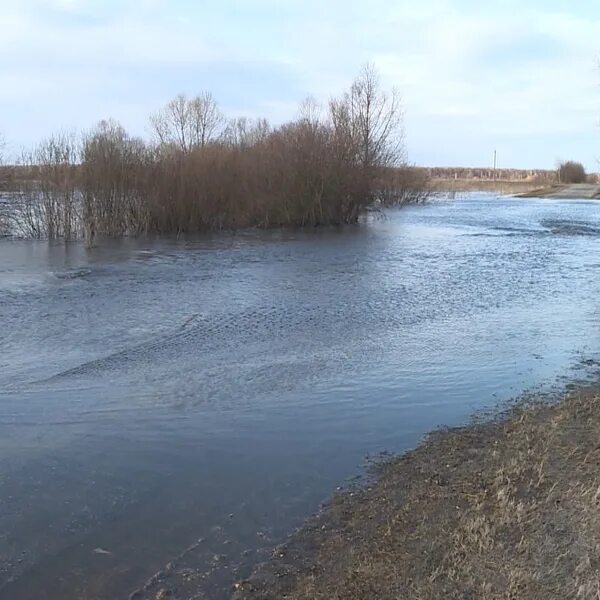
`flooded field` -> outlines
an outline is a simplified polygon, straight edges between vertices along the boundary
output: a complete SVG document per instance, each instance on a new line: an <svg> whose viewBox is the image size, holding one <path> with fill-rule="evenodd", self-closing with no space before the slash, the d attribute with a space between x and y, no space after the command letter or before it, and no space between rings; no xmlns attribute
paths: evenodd
<svg viewBox="0 0 600 600"><path fill-rule="evenodd" d="M203 591L209 598L228 597L232 582L243 576L341 484L360 473L366 455L411 448L432 427L462 423L468 416L537 386L548 387L585 374L580 361L600 355L600 205L595 201L515 199L473 195L390 212L357 227L299 232L265 232L183 239L105 241L90 251L79 245L0 239L0 598L49 599L155 597L159 587L155 574L187 593Z"/></svg>

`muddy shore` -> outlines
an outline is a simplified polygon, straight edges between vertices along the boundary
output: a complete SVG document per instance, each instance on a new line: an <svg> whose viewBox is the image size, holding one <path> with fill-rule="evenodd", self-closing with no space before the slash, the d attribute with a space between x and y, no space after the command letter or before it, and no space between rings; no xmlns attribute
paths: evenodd
<svg viewBox="0 0 600 600"><path fill-rule="evenodd" d="M372 484L340 493L284 545L275 549L270 560L259 567L249 579L236 583L235 600L324 599L533 598L598 598L600 584L600 393L597 387L575 390L552 402L528 398L496 418L457 429L436 432L415 450L379 463Z"/></svg>

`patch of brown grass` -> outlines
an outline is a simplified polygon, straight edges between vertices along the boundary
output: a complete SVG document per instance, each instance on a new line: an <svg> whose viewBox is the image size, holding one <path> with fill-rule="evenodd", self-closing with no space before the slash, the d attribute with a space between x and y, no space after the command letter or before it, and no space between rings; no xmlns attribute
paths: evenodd
<svg viewBox="0 0 600 600"><path fill-rule="evenodd" d="M507 195L532 193L535 190L543 191L550 187L550 184L544 185L535 180L513 180L497 179L493 180L477 179L445 179L439 178L431 181L431 187L436 191L441 193L464 192L473 192L477 191Z"/></svg>
<svg viewBox="0 0 600 600"><path fill-rule="evenodd" d="M424 599L440 598L481 599L600 598L600 393L586 391L567 396L556 404L531 404L514 408L504 419L434 434L416 450L380 465L377 483L371 487L339 495L284 546L275 550L272 560L258 569L250 580L237 584L236 598L312 600L319 599Z"/></svg>

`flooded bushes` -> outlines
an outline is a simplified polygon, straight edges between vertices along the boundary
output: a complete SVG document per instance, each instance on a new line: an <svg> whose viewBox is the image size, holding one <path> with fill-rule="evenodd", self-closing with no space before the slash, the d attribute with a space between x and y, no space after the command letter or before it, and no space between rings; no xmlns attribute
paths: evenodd
<svg viewBox="0 0 600 600"><path fill-rule="evenodd" d="M43 141L33 150L23 156L21 174L19 181L19 193L11 196L10 201L7 205L6 218L10 222L12 231L24 237L68 240L78 238L81 232L80 193L77 186L77 177L79 153L79 145L74 136L59 134Z"/></svg>
<svg viewBox="0 0 600 600"><path fill-rule="evenodd" d="M108 236L117 236L129 234L136 234L148 231L148 206L140 188L150 159L147 148L142 140L132 137L115 121L102 121L94 130L83 137L81 164L79 170L79 185L82 192L82 219L86 241L91 243L97 234Z"/></svg>
<svg viewBox="0 0 600 600"><path fill-rule="evenodd" d="M190 99L180 95L151 117L152 142L132 137L116 122L104 121L82 138L78 146L62 135L44 143L27 159L33 177L20 218L32 237L69 238L83 235L90 244L96 235L115 236L149 233L171 234L249 227L321 226L355 223L363 212L373 206L419 200L427 187L405 163L401 108L397 94L383 92L373 67L365 67L348 92L322 108L313 101L304 102L297 120L274 128L264 120L235 119L227 121L208 92Z"/></svg>

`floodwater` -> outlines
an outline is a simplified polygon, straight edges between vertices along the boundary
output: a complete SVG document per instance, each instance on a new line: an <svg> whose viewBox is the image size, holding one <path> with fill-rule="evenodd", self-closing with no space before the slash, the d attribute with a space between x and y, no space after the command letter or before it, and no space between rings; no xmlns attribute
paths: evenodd
<svg viewBox="0 0 600 600"><path fill-rule="evenodd" d="M388 212L357 227L300 232L268 232L181 239L107 241L88 252L83 246L0 239L0 597L13 600L94 598L154 598L161 587L179 590L180 597L227 597L233 581L244 576L345 481L360 473L367 455L410 448L432 427L463 423L471 414L537 386L549 386L576 373L573 368L582 358L597 357L600 350L600 203L583 201L525 200L473 195Z"/></svg>

